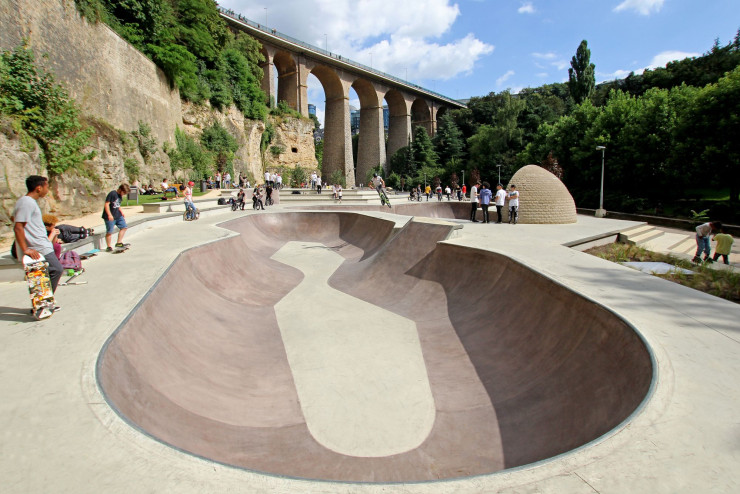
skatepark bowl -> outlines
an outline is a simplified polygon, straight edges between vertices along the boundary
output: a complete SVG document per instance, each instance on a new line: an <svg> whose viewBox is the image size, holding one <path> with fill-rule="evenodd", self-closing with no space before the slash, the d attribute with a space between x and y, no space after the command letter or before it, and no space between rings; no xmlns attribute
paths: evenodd
<svg viewBox="0 0 740 494"><path fill-rule="evenodd" d="M287 212L246 216L219 225L239 234L183 252L109 339L97 359L97 379L108 402L125 421L142 432L184 452L221 463L277 476L352 482L419 482L487 474L544 460L585 445L626 424L648 395L654 370L649 350L634 329L616 314L506 256L443 242L455 225L412 219L398 229L393 221L350 212Z"/></svg>

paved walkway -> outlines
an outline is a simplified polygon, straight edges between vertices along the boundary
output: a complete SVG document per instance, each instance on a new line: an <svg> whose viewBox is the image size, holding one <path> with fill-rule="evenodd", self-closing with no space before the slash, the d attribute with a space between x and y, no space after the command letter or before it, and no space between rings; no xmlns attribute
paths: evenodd
<svg viewBox="0 0 740 494"><path fill-rule="evenodd" d="M48 321L36 322L27 317L28 296L24 283L0 283L0 423L2 427L0 475L3 492L155 492L368 492L436 493L441 492L615 492L738 492L740 485L738 442L740 405L740 306L564 247L564 243L622 229L630 222L581 217L576 225L492 225L468 224L446 243L499 252L612 309L636 327L651 348L658 367L650 398L624 427L583 448L532 466L472 478L434 483L375 485L305 481L276 477L223 466L170 448L128 426L105 402L96 383L95 363L105 342L184 249L235 235L217 225L236 216L265 213L220 211L188 223L151 224L126 238L134 247L124 255L99 255L86 262L88 285L64 287L57 294L63 310ZM188 325L188 306L163 309L172 325ZM504 305L512 297L527 297L526 293L495 293L490 295ZM245 261L235 257L229 261L235 265Z"/></svg>

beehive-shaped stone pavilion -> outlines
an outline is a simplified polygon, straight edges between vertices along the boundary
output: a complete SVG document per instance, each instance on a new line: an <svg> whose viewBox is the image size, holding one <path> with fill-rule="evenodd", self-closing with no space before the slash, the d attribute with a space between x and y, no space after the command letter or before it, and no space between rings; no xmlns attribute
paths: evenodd
<svg viewBox="0 0 740 494"><path fill-rule="evenodd" d="M552 173L537 165L527 165L517 171L510 180L507 189L513 184L520 193L518 222L524 224L564 224L576 222L576 206L573 198L564 184ZM508 221L508 200L506 206L505 221Z"/></svg>

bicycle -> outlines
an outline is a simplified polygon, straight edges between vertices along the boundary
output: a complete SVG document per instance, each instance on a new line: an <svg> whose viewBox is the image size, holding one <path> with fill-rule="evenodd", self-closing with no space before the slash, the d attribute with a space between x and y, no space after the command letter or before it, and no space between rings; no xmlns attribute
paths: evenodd
<svg viewBox="0 0 740 494"><path fill-rule="evenodd" d="M391 203L388 197L383 189L378 189L378 191L381 201L381 205L385 205L391 208Z"/></svg>
<svg viewBox="0 0 740 494"><path fill-rule="evenodd" d="M270 206L272 206L274 204L273 200L271 196L269 196L266 198L265 205Z"/></svg>

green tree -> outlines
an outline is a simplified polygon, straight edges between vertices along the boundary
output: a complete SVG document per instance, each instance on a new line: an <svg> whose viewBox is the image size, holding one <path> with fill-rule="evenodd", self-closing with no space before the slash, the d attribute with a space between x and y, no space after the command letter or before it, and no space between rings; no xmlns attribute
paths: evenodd
<svg viewBox="0 0 740 494"><path fill-rule="evenodd" d="M437 132L433 140L441 164L447 168L452 160L458 160L463 156L465 144L463 140L462 134L451 115L447 112L438 119L438 125Z"/></svg>
<svg viewBox="0 0 740 494"><path fill-rule="evenodd" d="M425 166L428 167L438 167L438 157L433 144L426 130L423 126L416 126L414 130L414 136L410 148L410 166L411 170L415 170Z"/></svg>
<svg viewBox="0 0 740 494"><path fill-rule="evenodd" d="M698 92L692 108L690 124L685 127L684 136L696 151L695 166L701 171L699 179L705 183L713 180L717 183L730 188L730 204L736 207L740 190L740 117L740 67L737 67L719 80L716 84L710 84Z"/></svg>
<svg viewBox="0 0 740 494"><path fill-rule="evenodd" d="M165 149L170 159L170 166L173 173L178 170L193 170L192 178L199 180L211 176L214 172L215 156L194 139L178 128L176 128L175 133L176 148L172 149Z"/></svg>
<svg viewBox="0 0 740 494"><path fill-rule="evenodd" d="M203 130L200 140L203 147L208 150L214 153L216 161L215 163L218 171L224 172L228 171L233 173L232 165L234 154L239 147L234 137L222 126L216 122Z"/></svg>
<svg viewBox="0 0 740 494"><path fill-rule="evenodd" d="M595 66L590 61L591 53L586 40L583 40L578 47L575 55L571 61L571 68L568 69L569 78L568 85L572 98L578 104L587 99L590 99L593 94L595 86Z"/></svg>
<svg viewBox="0 0 740 494"><path fill-rule="evenodd" d="M88 145L93 130L82 122L79 106L70 98L65 88L56 82L53 74L37 67L34 52L24 43L11 51L4 51L0 57L0 113L11 116L25 133L37 141L42 152L42 159L51 175L59 175L71 168L79 168L81 164L95 156L94 152L83 153L83 148Z"/></svg>

